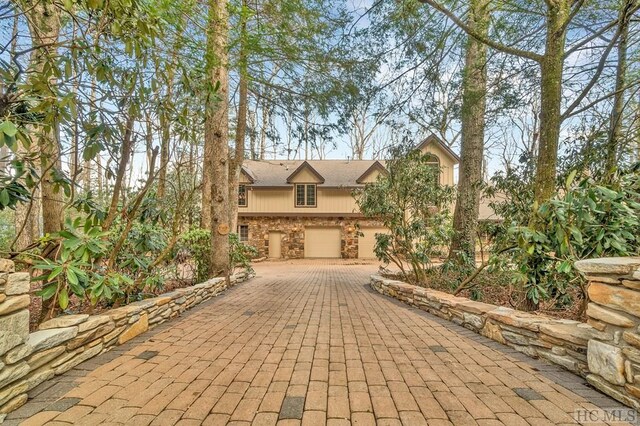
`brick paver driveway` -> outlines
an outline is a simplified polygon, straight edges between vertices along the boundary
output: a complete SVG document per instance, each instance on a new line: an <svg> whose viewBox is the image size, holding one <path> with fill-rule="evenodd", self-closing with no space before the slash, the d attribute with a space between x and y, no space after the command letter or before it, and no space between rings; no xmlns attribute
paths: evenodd
<svg viewBox="0 0 640 426"><path fill-rule="evenodd" d="M75 423L86 424L260 424L382 424L535 425L573 423L575 409L620 405L587 388L579 378L527 358L454 325L372 292L367 284L369 274L376 271L376 266L326 262L281 262L256 265L257 277L182 316L37 388L28 404L8 417L8 423L47 424Z"/></svg>

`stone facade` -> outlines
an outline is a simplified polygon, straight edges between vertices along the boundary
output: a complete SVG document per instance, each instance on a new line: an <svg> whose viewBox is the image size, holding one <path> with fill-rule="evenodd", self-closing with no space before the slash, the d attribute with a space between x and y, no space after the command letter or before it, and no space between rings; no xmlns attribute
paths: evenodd
<svg viewBox="0 0 640 426"><path fill-rule="evenodd" d="M15 272L13 262L0 258L0 424L8 413L18 408L28 400L28 391L41 383L72 368L85 361L129 340L155 326L217 295L229 286L223 278L215 278L205 282L111 310L97 315L69 315L55 318L40 325L38 331L29 333L29 302L30 278L28 273ZM230 281L231 285L244 281L249 277L242 273L233 276Z"/></svg>
<svg viewBox="0 0 640 426"><path fill-rule="evenodd" d="M261 216L243 216L238 219L239 225L248 225L249 235L248 244L257 248L259 253L258 257L269 257L269 232L278 231L282 233L281 252L284 259L295 259L304 258L304 249L305 227L341 227L341 259L353 259L358 257L358 226L365 227L382 227L382 222L374 220L361 218L339 217L305 217L289 216L285 217L271 216L267 217Z"/></svg>
<svg viewBox="0 0 640 426"><path fill-rule="evenodd" d="M541 358L565 368L587 379L589 383L602 392L631 407L640 410L640 258L608 258L580 261L576 263L576 268L586 275L589 282L588 291L589 300L587 312L589 323L551 318L484 303L374 275L369 283L376 291L456 323L535 358Z"/></svg>

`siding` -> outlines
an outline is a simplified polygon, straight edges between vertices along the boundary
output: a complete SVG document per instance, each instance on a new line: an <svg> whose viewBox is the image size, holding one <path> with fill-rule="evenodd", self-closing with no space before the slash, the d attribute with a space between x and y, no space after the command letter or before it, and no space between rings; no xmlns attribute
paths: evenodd
<svg viewBox="0 0 640 426"><path fill-rule="evenodd" d="M294 207L294 195L293 184L291 187L280 189L253 189L249 187L248 196L248 206L239 208L239 213L295 213L304 214L327 213L340 213L347 214L358 213L357 205L352 195L352 189L330 189L322 188L321 185L317 187L317 207Z"/></svg>

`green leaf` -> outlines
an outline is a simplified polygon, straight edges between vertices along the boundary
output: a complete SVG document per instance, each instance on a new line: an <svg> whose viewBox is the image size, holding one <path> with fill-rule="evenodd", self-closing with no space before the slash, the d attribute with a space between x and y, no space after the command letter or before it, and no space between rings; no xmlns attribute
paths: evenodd
<svg viewBox="0 0 640 426"><path fill-rule="evenodd" d="M59 305L63 311L64 310L68 307L69 302L69 298L68 293L66 288L63 288L60 292L58 302L59 300Z"/></svg>
<svg viewBox="0 0 640 426"><path fill-rule="evenodd" d="M47 278L50 282L51 281L57 277L63 270L62 266L58 266L54 268Z"/></svg>
<svg viewBox="0 0 640 426"><path fill-rule="evenodd" d="M569 174L566 180L566 188L569 189L577 173L577 170L572 170Z"/></svg>
<svg viewBox="0 0 640 426"><path fill-rule="evenodd" d="M56 292L57 288L57 284L53 283L55 284L50 284L45 286L40 290L36 292L36 296L37 295L43 298L43 300L47 300L51 298Z"/></svg>
<svg viewBox="0 0 640 426"><path fill-rule="evenodd" d="M70 268L68 268L66 273L67 279L72 285L78 285L79 283L78 277L77 276L75 272Z"/></svg>
<svg viewBox="0 0 640 426"><path fill-rule="evenodd" d="M5 121L1 123L0 124L0 132L4 133L6 136L13 137L17 134L17 129L15 125L11 122L9 121Z"/></svg>
<svg viewBox="0 0 640 426"><path fill-rule="evenodd" d="M5 187L1 192L0 190L0 204L2 204L2 206L8 206L10 203L10 197L9 193Z"/></svg>

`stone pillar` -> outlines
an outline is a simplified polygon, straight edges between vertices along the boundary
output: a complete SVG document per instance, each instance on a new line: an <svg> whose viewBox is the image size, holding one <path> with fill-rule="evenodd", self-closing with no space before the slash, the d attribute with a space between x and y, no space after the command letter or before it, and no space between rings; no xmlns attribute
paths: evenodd
<svg viewBox="0 0 640 426"><path fill-rule="evenodd" d="M14 262L6 259L0 259L0 403L0 423L6 414L26 402L27 396L25 390L4 387L9 383L26 372L29 368L23 363L13 363L12 354L20 349L29 338L29 310L30 298L29 294L30 286L30 277L28 272L15 272Z"/></svg>
<svg viewBox="0 0 640 426"><path fill-rule="evenodd" d="M588 281L588 304L587 311L588 323L597 329L613 336L613 341L606 342L596 336L588 341L587 355L589 372L587 379L593 386L627 405L640 409L640 257L622 257L585 260L576 262L576 268L585 275Z"/></svg>

